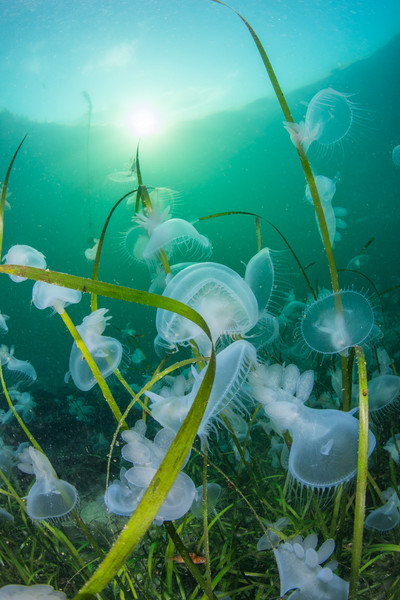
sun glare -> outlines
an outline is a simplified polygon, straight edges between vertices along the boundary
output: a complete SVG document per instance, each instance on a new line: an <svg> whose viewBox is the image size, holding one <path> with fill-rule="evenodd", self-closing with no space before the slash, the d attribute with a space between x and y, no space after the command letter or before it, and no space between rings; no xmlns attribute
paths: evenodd
<svg viewBox="0 0 400 600"><path fill-rule="evenodd" d="M160 127L160 121L158 117L155 112L151 109L147 108L141 108L134 111L128 118L128 122L130 127L135 135L139 137L144 137L155 133L159 131Z"/></svg>

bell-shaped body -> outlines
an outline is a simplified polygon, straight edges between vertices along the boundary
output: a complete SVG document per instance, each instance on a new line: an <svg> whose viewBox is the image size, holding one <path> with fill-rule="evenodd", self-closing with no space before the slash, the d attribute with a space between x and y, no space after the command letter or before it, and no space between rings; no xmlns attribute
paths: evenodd
<svg viewBox="0 0 400 600"><path fill-rule="evenodd" d="M209 514L214 510L217 503L221 494L222 490L221 486L217 483L210 482L212 483L207 483L207 514ZM203 518L203 485L196 487L195 496L191 507L191 511L194 516L199 519Z"/></svg>
<svg viewBox="0 0 400 600"><path fill-rule="evenodd" d="M93 239L94 244L93 247L90 247L86 249L84 253L85 257L88 261L94 261L95 259L100 240L96 238Z"/></svg>
<svg viewBox="0 0 400 600"><path fill-rule="evenodd" d="M120 479L113 482L109 485L105 493L104 500L107 507L110 512L121 516L131 516L136 509L145 491L144 489L129 484L129 483L125 476L126 470L124 467L120 473Z"/></svg>
<svg viewBox="0 0 400 600"><path fill-rule="evenodd" d="M326 205L331 204L334 196L336 192L336 179L331 179L325 176L317 175L319 176L314 176L315 183L317 188L319 197L322 205ZM305 190L306 199L311 205L313 202L309 186L307 183Z"/></svg>
<svg viewBox="0 0 400 600"><path fill-rule="evenodd" d="M272 529L278 531L282 531L290 522L287 517L281 517L275 522L271 524L271 528L267 527L267 532L258 540L257 545L257 551L262 552L260 551L269 550L273 548L273 547L277 547L281 539L278 534L273 532Z"/></svg>
<svg viewBox="0 0 400 600"><path fill-rule="evenodd" d="M368 263L370 258L369 255L365 254L361 254L356 256L349 260L346 266L346 269L353 270L360 270Z"/></svg>
<svg viewBox="0 0 400 600"><path fill-rule="evenodd" d="M206 409L197 433L201 440L203 446L213 422L228 405L235 404L240 410L242 406L240 398L240 393L250 371L257 363L256 349L248 342L244 340L238 340L217 354L216 369L214 381ZM192 404L206 373L208 366L197 375L190 394L165 398L151 392L146 393L153 401L150 407L153 417L162 425L171 429L175 432L178 431Z"/></svg>
<svg viewBox="0 0 400 600"><path fill-rule="evenodd" d="M349 413L330 409L313 409L306 406L285 401L277 401L266 406L265 410L281 431L288 429L293 438L289 459L289 473L298 483L314 490L325 490L335 488L340 484L348 482L356 475L358 466L358 441L359 423L357 419ZM375 436L369 430L368 455L370 456L376 444Z"/></svg>
<svg viewBox="0 0 400 600"><path fill-rule="evenodd" d="M2 260L5 264L11 264L34 267L45 269L47 265L44 255L30 246L26 245L14 245L9 250ZM15 282L21 282L26 280L28 278L14 275L8 275Z"/></svg>
<svg viewBox="0 0 400 600"><path fill-rule="evenodd" d="M83 294L80 291L62 287L54 284L50 284L42 281L36 281L32 290L32 299L35 307L41 310L45 309L49 307L54 309L57 313L63 313L65 305L79 303Z"/></svg>
<svg viewBox="0 0 400 600"><path fill-rule="evenodd" d="M54 590L52 586L43 584L37 584L29 586L12 584L0 588L0 600L57 600L55 599L63 600L67 600L67 596L62 592Z"/></svg>
<svg viewBox="0 0 400 600"><path fill-rule="evenodd" d="M29 361L25 361L18 359L14 356L14 345L9 349L4 345L0 345L0 357L1 365L6 366L8 371L12 372L17 380L25 380L25 382L30 383L34 382L37 378L36 372L33 366Z"/></svg>
<svg viewBox="0 0 400 600"><path fill-rule="evenodd" d="M252 257L247 265L245 275L245 280L254 294L258 304L259 316L260 318L269 307L272 295L278 286L276 269L273 258L273 252L268 248L264 248Z"/></svg>
<svg viewBox="0 0 400 600"><path fill-rule="evenodd" d="M195 486L191 478L183 472L179 472L164 502L160 508L156 516L155 521L156 525L161 525L163 521L175 520L185 515L190 509L195 496ZM136 466L126 471L125 476L130 484L139 488L143 488L147 489L157 470L152 467L146 467Z"/></svg>
<svg viewBox="0 0 400 600"><path fill-rule="evenodd" d="M147 261L151 261L158 257L161 250L164 250L167 256L171 258L180 253L184 256L195 259L196 257L207 258L211 255L212 247L210 241L204 236L200 234L191 223L185 220L177 218L172 218L158 225L154 230L146 246L143 251L143 258Z"/></svg>
<svg viewBox="0 0 400 600"><path fill-rule="evenodd" d="M341 235L336 229L344 229L346 224L340 217L346 216L347 212L346 208L332 206L332 201L336 191L336 178L332 179L320 175L314 177L326 222L331 244L334 246L335 241L340 241ZM312 204L313 202L308 184L307 183L305 191L306 200ZM315 215L318 228L321 236L321 233L317 216Z"/></svg>
<svg viewBox="0 0 400 600"><path fill-rule="evenodd" d="M323 543L320 548L316 550L318 539L314 533L303 539L300 535L289 542L280 545L273 550L279 571L280 579L280 593L282 597L290 590L298 589L289 598L301 600L347 600L349 592L349 584L332 572L337 566L336 561L324 567L322 565L331 555L335 546L334 540L330 539Z"/></svg>
<svg viewBox="0 0 400 600"><path fill-rule="evenodd" d="M314 381L314 371L309 370L301 374L298 368L295 364L291 364L284 366L277 363L270 365L266 365L260 364L250 373L249 380L251 392L256 401L267 407L270 402L279 402L284 400L298 404L304 404L308 399L312 392Z"/></svg>
<svg viewBox="0 0 400 600"><path fill-rule="evenodd" d="M95 311L83 319L82 324L77 329L104 378L108 377L118 366L121 360L123 351L121 343L114 338L103 336L102 333L106 326L106 322L111 317L105 317L106 309L100 309ZM83 391L88 391L96 384L96 380L90 368L87 363L83 358L82 353L74 341L70 356L69 365L71 377L78 388Z"/></svg>
<svg viewBox="0 0 400 600"><path fill-rule="evenodd" d="M9 318L9 316L4 314L0 313L0 333L3 334L7 333L8 331L8 327L6 323L6 322Z"/></svg>
<svg viewBox="0 0 400 600"><path fill-rule="evenodd" d="M384 375L379 375L371 379L368 383L368 391L369 411L374 415L379 413L383 410L393 408L397 405L400 395L400 376L386 374Z"/></svg>
<svg viewBox="0 0 400 600"><path fill-rule="evenodd" d="M135 427L121 434L126 444L122 450L122 457L126 460L133 463L133 467L128 470L122 469L120 475L120 480L112 483L106 491L105 496L105 503L110 511L123 516L129 516L133 513L155 474L165 455L174 439L175 435L170 429L163 429L156 434L153 443L145 437L146 427L144 421L136 421ZM156 525L161 525L164 520L174 520L179 518L189 511L195 496L195 487L191 478L180 471L155 519Z"/></svg>
<svg viewBox="0 0 400 600"><path fill-rule="evenodd" d="M27 512L31 519L36 520L42 520L64 518L75 508L78 502L78 494L74 486L56 476L55 472L46 456L32 447L29 447L29 453L32 463L33 472L36 476L36 480L29 492L27 497L26 506Z"/></svg>
<svg viewBox="0 0 400 600"><path fill-rule="evenodd" d="M304 340L310 349L320 353L327 354L340 353L355 345L361 344L370 334L374 325L374 314L371 304L367 298L360 293L350 290L340 291L342 310L336 306L336 294L330 294L310 304L303 314L301 321L301 332Z"/></svg>
<svg viewBox="0 0 400 600"><path fill-rule="evenodd" d="M256 298L247 284L236 272L221 264L208 262L189 266L181 271L171 279L164 291L163 295L180 301L190 306L202 315L209 327L214 341L224 334L243 334L250 330L256 323L258 319L258 307ZM198 345L201 352L206 353L210 348L209 340L199 327L187 319L175 313L161 309L157 309L156 325L158 334L162 339L171 344L183 344L193 339Z"/></svg>
<svg viewBox="0 0 400 600"><path fill-rule="evenodd" d="M393 148L392 153L392 158L393 162L396 167L400 168L400 145L397 145Z"/></svg>
<svg viewBox="0 0 400 600"><path fill-rule="evenodd" d="M400 448L400 433L398 433L391 437L390 437L386 443L383 448L388 452L395 463L399 464L400 460L399 450Z"/></svg>
<svg viewBox="0 0 400 600"><path fill-rule="evenodd" d="M382 496L388 501L382 506L368 514L365 520L365 527L369 529L374 529L381 532L386 532L392 530L400 524L400 514L399 509L400 505L400 501L395 489L389 488L382 493Z"/></svg>
<svg viewBox="0 0 400 600"><path fill-rule="evenodd" d="M326 146L330 146L342 140L349 132L353 123L354 113L354 104L350 100L350 96L331 88L326 88L321 90L313 96L308 106L305 119L305 127L307 131L312 132L312 137L320 144Z"/></svg>

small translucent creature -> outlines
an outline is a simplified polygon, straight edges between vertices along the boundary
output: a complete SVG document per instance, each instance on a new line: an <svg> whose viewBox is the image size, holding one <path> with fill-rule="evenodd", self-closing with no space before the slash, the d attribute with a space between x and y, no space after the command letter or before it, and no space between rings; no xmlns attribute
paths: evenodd
<svg viewBox="0 0 400 600"><path fill-rule="evenodd" d="M276 522L268 524L271 526L267 528L267 533L262 536L258 541L257 546L257 551L271 550L274 547L278 546L281 540L280 536L272 530L281 531L288 525L290 521L287 517L281 517Z"/></svg>
<svg viewBox="0 0 400 600"><path fill-rule="evenodd" d="M307 152L310 147L315 141L323 147L330 147L340 142L346 137L355 121L356 117L357 107L350 99L351 95L340 92L331 88L325 88L315 94L308 105L305 120L298 123L294 123L286 122L284 125L290 135L292 143L298 148L302 147Z"/></svg>
<svg viewBox="0 0 400 600"><path fill-rule="evenodd" d="M290 364L285 367L277 363L270 365L259 364L249 375L249 380L252 396L260 403L266 406L271 402L287 401L302 405L308 400L312 391L314 383L314 371L310 370L306 371L302 374L295 364Z"/></svg>
<svg viewBox="0 0 400 600"><path fill-rule="evenodd" d="M210 482L212 483L207 483L207 514L209 514L214 510L219 499L221 494L222 490L221 486L217 483ZM195 495L191 508L191 512L196 518L201 519L203 518L203 487L202 485L196 488Z"/></svg>
<svg viewBox="0 0 400 600"><path fill-rule="evenodd" d="M12 388L9 392L10 397L14 403L14 408L17 413L21 415L22 418L25 423L30 423L35 417L35 411L36 403L30 393L26 392L20 392ZM14 414L10 408L5 414L0 417L0 421L2 424L6 424L10 422L14 419Z"/></svg>
<svg viewBox="0 0 400 600"><path fill-rule="evenodd" d="M398 376L388 374L386 375L379 375L375 377L368 382L369 408L370 413L374 416L386 409L392 409L398 405L400 394L400 377Z"/></svg>
<svg viewBox="0 0 400 600"><path fill-rule="evenodd" d="M36 520L46 520L61 519L67 517L76 506L78 502L78 493L74 486L63 480L58 478L50 462L46 456L34 448L30 446L19 454L20 461L17 467L22 471L29 474L34 474L36 478L35 482L29 491L26 503L26 510L31 519Z"/></svg>
<svg viewBox="0 0 400 600"><path fill-rule="evenodd" d="M258 321L258 304L253 292L248 285L236 272L222 264L207 262L189 266L182 270L169 281L163 295L180 301L188 305L201 314L209 326L214 343L221 335L243 335L252 329ZM157 309L156 326L159 337L171 344L187 344L190 340L194 340L198 346L201 353L207 355L210 349L210 341L204 332L196 325L180 315L161 309Z"/></svg>
<svg viewBox="0 0 400 600"><path fill-rule="evenodd" d="M336 186L337 178L331 179L327 177L318 175L314 177L327 225L330 241L333 248L335 242L339 241L343 238L337 229L346 229L346 224L341 217L345 217L347 214L347 210L342 207L332 207L332 201L336 191ZM308 183L305 192L306 199L311 205L313 202ZM317 224L320 234L321 234L317 215L315 215Z"/></svg>
<svg viewBox="0 0 400 600"><path fill-rule="evenodd" d="M392 158L393 162L396 167L400 168L400 145L397 145L393 148L392 153Z"/></svg>
<svg viewBox="0 0 400 600"><path fill-rule="evenodd" d="M285 401L275 401L264 406L264 410L281 431L289 430L293 440L289 457L289 472L291 477L301 485L313 490L320 491L335 489L338 485L347 483L356 475L358 466L358 440L359 424L357 419L349 413L331 409L313 409L296 403ZM369 457L375 447L376 442L374 434L369 430L368 449Z"/></svg>
<svg viewBox="0 0 400 600"><path fill-rule="evenodd" d="M374 312L370 302L363 294L352 290L340 291L342 310L338 309L335 294L329 294L311 303L304 312L300 324L302 337L310 349L323 354L331 354L343 352L352 346L360 344L366 340L371 333L374 325Z"/></svg>
<svg viewBox="0 0 400 600"><path fill-rule="evenodd" d="M124 171L120 171L114 172L108 175L108 179L116 183L133 183L137 181L136 164L136 159L133 158L130 162L128 169Z"/></svg>
<svg viewBox="0 0 400 600"><path fill-rule="evenodd" d="M277 270L281 253L274 251L269 248L265 247L250 259L247 265L244 279L253 292L257 300L259 312L259 319L267 312L277 308L276 300L278 293L282 294L283 284L281 277L278 273Z"/></svg>
<svg viewBox="0 0 400 600"><path fill-rule="evenodd" d="M37 374L33 366L30 362L17 359L14 355L14 346L11 346L9 350L6 345L0 345L0 357L1 365L6 367L8 371L12 372L16 381L16 385L23 382L29 384L34 382L37 378Z"/></svg>
<svg viewBox="0 0 400 600"><path fill-rule="evenodd" d="M400 433L396 433L394 437L390 437L386 443L383 448L388 452L394 461L398 464L399 464L399 460L400 438Z"/></svg>
<svg viewBox="0 0 400 600"><path fill-rule="evenodd" d="M206 409L197 433L200 438L203 447L210 430L214 427L213 422L219 420L220 413L232 403L240 410L244 408L239 395L251 369L256 365L257 359L255 348L248 342L244 340L238 340L217 354L216 369L214 381ZM172 396L165 398L152 392L145 392L153 402L150 407L153 417L162 425L171 429L176 433L182 424L192 404L206 373L207 366L198 374L194 374L195 382L190 393L186 395Z"/></svg>
<svg viewBox="0 0 400 600"><path fill-rule="evenodd" d="M1 436L0 438L0 468L6 476L8 476L15 462L15 457L13 449L11 446L5 444Z"/></svg>
<svg viewBox="0 0 400 600"><path fill-rule="evenodd" d="M327 539L317 551L318 538L316 534L311 534L303 540L301 536L296 536L292 541L281 544L273 550L279 571L280 579L280 593L282 597L291 590L297 590L289 596L293 600L348 600L349 584L332 572L337 568L337 561L331 561L322 566L329 558L334 551L335 543L333 539Z"/></svg>
<svg viewBox="0 0 400 600"><path fill-rule="evenodd" d="M26 245L14 245L9 250L2 260L5 264L10 264L34 267L46 269L46 261L44 255L30 246ZM13 281L18 283L26 280L28 278L14 275L8 275Z"/></svg>
<svg viewBox="0 0 400 600"><path fill-rule="evenodd" d="M153 264L160 261L160 252L164 251L168 259L173 262L176 260L176 255L194 260L199 259L206 259L210 257L212 250L211 241L205 236L200 234L192 224L184 219L172 218L161 223L152 231L151 236L142 253L143 259L147 262Z"/></svg>
<svg viewBox="0 0 400 600"><path fill-rule="evenodd" d="M126 460L133 463L133 467L128 470L122 469L120 475L120 480L114 481L106 490L104 499L109 511L124 516L129 516L133 513L161 463L175 436L174 432L169 429L163 429L156 434L153 443L146 438L146 424L141 420L136 422L134 428L124 432L122 436L126 444L122 449L122 457ZM195 486L190 477L181 471L178 475L155 519L155 524L160 525L165 521L178 519L189 511L195 497ZM182 467L184 467L189 457L187 457Z"/></svg>
<svg viewBox="0 0 400 600"><path fill-rule="evenodd" d="M4 314L0 313L0 333L3 334L7 333L8 331L8 327L6 323L6 322L9 318L9 316Z"/></svg>
<svg viewBox="0 0 400 600"><path fill-rule="evenodd" d="M358 460L358 439L359 421L350 413L329 409L314 409L303 405L311 394L313 379L313 371L307 372L300 376L297 365L289 365L285 368L277 364L269 367L261 365L252 371L249 380L252 395L257 401L262 403L265 411L280 432L289 431L293 439L290 451L288 469L292 478L302 486L321 492L332 489L351 480L357 474ZM369 456L375 447L375 436L369 431Z"/></svg>
<svg viewBox="0 0 400 600"><path fill-rule="evenodd" d="M51 308L56 312L63 313L66 305L79 303L82 297L82 293L78 290L71 289L40 281L36 281L32 290L32 299L34 306L40 310Z"/></svg>
<svg viewBox="0 0 400 600"><path fill-rule="evenodd" d="M350 270L354 270L358 271L362 269L369 261L370 257L366 254L362 254L356 256L349 260L347 264L346 268Z"/></svg>
<svg viewBox="0 0 400 600"><path fill-rule="evenodd" d="M90 247L86 249L84 253L87 260L90 261L94 261L95 259L99 243L99 239L95 238L93 240L94 243L93 247Z"/></svg>
<svg viewBox="0 0 400 600"><path fill-rule="evenodd" d="M43 584L37 584L29 586L12 584L0 588L0 600L67 600L67 596L62 592L54 590L52 586Z"/></svg>
<svg viewBox="0 0 400 600"><path fill-rule="evenodd" d="M384 505L369 513L365 520L365 528L372 529L382 532L386 532L392 530L400 524L400 511L399 513L400 501L395 489L390 487L381 493L383 497L387 502Z"/></svg>
<svg viewBox="0 0 400 600"><path fill-rule="evenodd" d="M108 310L103 308L95 311L86 316L77 330L82 338L104 378L108 377L111 373L117 369L122 358L123 350L121 343L117 339L102 335L111 316L105 316ZM71 376L76 386L83 391L88 391L96 384L96 380L91 370L75 342L74 341L71 351L69 362L69 371L66 376L66 380Z"/></svg>

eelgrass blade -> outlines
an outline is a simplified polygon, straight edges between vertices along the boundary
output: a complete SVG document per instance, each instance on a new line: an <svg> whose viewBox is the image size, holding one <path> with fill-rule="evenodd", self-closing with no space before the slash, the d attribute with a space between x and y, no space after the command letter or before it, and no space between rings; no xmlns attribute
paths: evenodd
<svg viewBox="0 0 400 600"><path fill-rule="evenodd" d="M355 503L355 510L352 549L352 556L350 582L349 600L355 600L357 593L357 588L360 570L365 512L365 501L367 485L368 461L368 441L369 437L368 420L368 393L366 363L362 347L356 346L359 381L359 432L358 455L358 464Z"/></svg>
<svg viewBox="0 0 400 600"><path fill-rule="evenodd" d="M214 379L216 361L214 347L212 347L211 357L207 371L191 408L167 453L138 506L97 571L72 600L89 600L106 586L125 562L144 535L156 516L182 466L187 453L193 442L205 410ZM196 320L211 340L211 336L207 326L198 314Z"/></svg>
<svg viewBox="0 0 400 600"><path fill-rule="evenodd" d="M2 253L2 247L4 227L4 212L6 199L7 187L10 174L13 165L19 151L21 147L27 136L27 133L23 138L15 152L11 160L6 173L1 191L0 204L0 258Z"/></svg>
<svg viewBox="0 0 400 600"><path fill-rule="evenodd" d="M133 190L126 194L115 203L108 215L103 227L100 237L96 252L93 270L92 277L93 280L98 280L98 275L100 259L105 235L111 218L113 214L116 209L125 199L133 194L138 190ZM97 309L97 297L94 293L91 296L91 309L93 313Z"/></svg>
<svg viewBox="0 0 400 600"><path fill-rule="evenodd" d="M122 414L107 384L96 363L85 344L82 338L65 310L63 312L59 313L70 333L92 372L102 392L104 397L110 408L118 424L121 423L121 428L124 430L128 429L128 426L123 418Z"/></svg>
<svg viewBox="0 0 400 600"><path fill-rule="evenodd" d="M211 588L209 590L208 583L204 579L196 565L192 561L186 548L182 542L179 536L174 527L172 522L166 522L165 525L167 531L179 552L184 560L186 565L202 590L205 592L206 598L209 598L211 600L217 600Z"/></svg>
<svg viewBox="0 0 400 600"><path fill-rule="evenodd" d="M300 145L296 147L309 188L314 205L328 262L332 285L333 292L339 292L340 290L337 271L332 247L324 213L311 167L303 147ZM219 0L210 0L230 9L240 18L247 28L251 35L255 43L267 72L275 93L284 115L286 121L290 123L295 123L292 115L269 58L260 40L254 30L242 15L227 4Z"/></svg>
<svg viewBox="0 0 400 600"><path fill-rule="evenodd" d="M259 215L258 214L246 211L224 211L226 212L216 213L198 218L198 221L208 220L225 216L238 215L245 215L254 216L256 221L256 233L258 245L258 252L261 248L261 238L259 229L259 220L261 219L269 224L280 236L284 241L296 262L314 298L317 299L317 296L301 263L290 243L280 230L270 221Z"/></svg>

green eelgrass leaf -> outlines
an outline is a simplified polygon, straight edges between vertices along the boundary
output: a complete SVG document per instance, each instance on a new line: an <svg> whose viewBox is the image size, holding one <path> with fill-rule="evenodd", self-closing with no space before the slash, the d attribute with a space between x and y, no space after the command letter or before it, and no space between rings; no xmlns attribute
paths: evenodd
<svg viewBox="0 0 400 600"><path fill-rule="evenodd" d="M115 203L108 215L103 227L100 237L96 252L93 270L92 279L94 280L98 280L98 274L99 268L100 258L105 236L108 226L110 220L114 212L121 202L138 190L133 190L126 194ZM91 296L91 308L92 312L97 310L97 297L94 293Z"/></svg>
<svg viewBox="0 0 400 600"><path fill-rule="evenodd" d="M137 508L122 531L117 540L96 572L72 600L89 600L106 586L125 562L151 525L157 513L182 466L188 451L192 444L206 407L208 399L213 383L215 371L215 352L213 347L208 368L192 406L164 459L152 480Z"/></svg>
<svg viewBox="0 0 400 600"><path fill-rule="evenodd" d="M329 267L333 292L340 292L338 276L332 247L324 213L311 167L302 144L298 144L296 147L309 188L314 205ZM254 30L242 15L227 4L219 0L210 0L230 9L240 18L247 28L255 43L264 65L285 118L288 123L295 123L292 115L269 58L259 38Z"/></svg>
<svg viewBox="0 0 400 600"><path fill-rule="evenodd" d="M214 380L216 360L214 347L212 343L211 356L207 370L191 408L166 455L137 508L100 566L75 597L74 600L89 600L102 590L124 564L151 524L164 501L183 464L185 458L193 442L205 410ZM66 274L30 267L14 265L0 265L0 273L14 274L86 292L172 311L191 320L203 330L212 342L211 335L207 324L201 316L191 308L176 300L143 291Z"/></svg>
<svg viewBox="0 0 400 600"><path fill-rule="evenodd" d="M4 227L4 212L6 199L7 187L10 174L13 164L21 147L27 136L27 133L23 138L15 152L11 160L6 173L3 185L1 190L0 209L0 257L2 250L3 235Z"/></svg>
<svg viewBox="0 0 400 600"><path fill-rule="evenodd" d="M368 443L369 439L368 416L368 399L367 372L365 359L363 350L360 346L356 346L359 382L359 430L358 453L358 464L356 486L354 525L351 568L349 598L351 600L355 600L357 593L357 589L361 563L362 546L364 525L368 466Z"/></svg>
<svg viewBox="0 0 400 600"><path fill-rule="evenodd" d="M251 212L243 211L224 211L226 212L216 213L198 218L198 221L202 221L225 216L238 215L247 215L254 216L256 220L256 232L258 243L258 252L261 248L261 241L259 229L259 220L261 219L269 224L280 236L284 241L296 262L314 298L317 299L317 296L303 267L300 261L291 245L287 239L279 229L270 221L261 216Z"/></svg>

